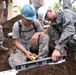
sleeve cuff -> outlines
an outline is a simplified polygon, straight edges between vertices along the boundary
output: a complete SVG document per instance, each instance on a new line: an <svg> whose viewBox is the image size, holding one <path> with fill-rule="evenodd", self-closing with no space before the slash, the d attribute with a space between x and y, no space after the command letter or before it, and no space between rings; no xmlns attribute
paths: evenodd
<svg viewBox="0 0 76 75"><path fill-rule="evenodd" d="M61 52L63 52L65 50L64 47L59 44L58 43L55 47L55 49L56 49Z"/></svg>

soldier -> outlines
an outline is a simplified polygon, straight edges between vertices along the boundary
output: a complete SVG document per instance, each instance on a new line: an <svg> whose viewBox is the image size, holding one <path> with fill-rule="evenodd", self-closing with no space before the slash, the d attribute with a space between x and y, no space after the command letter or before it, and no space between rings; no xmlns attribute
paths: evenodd
<svg viewBox="0 0 76 75"><path fill-rule="evenodd" d="M4 0L0 0L0 23L1 23L3 18L4 10L6 7L5 1Z"/></svg>
<svg viewBox="0 0 76 75"><path fill-rule="evenodd" d="M11 56L10 55L9 62L10 66L13 68L15 68L16 63L17 64L21 64L25 62L26 62L27 58L31 60L33 59L31 57L33 49L34 51L38 51L38 59L41 58L47 57L48 55L48 53L49 49L48 51L49 38L45 33L44 35L44 30L41 25L39 21L36 19L36 15L35 10L33 6L29 4L26 4L26 6L25 4L21 10L22 19L16 22L13 26L13 36L14 44L16 45L17 49L15 53Z"/></svg>
<svg viewBox="0 0 76 75"><path fill-rule="evenodd" d="M48 30L48 34L50 39L50 48L53 49L52 58L53 61L55 61L59 60L60 55L62 54L66 54L67 53L66 50L68 46L69 50L76 51L76 33L75 29L76 31L75 27L76 29L75 23L75 19L76 21L74 12L69 9L66 9L56 12L52 10L48 10L48 7L45 12L46 13L41 12L43 13L42 17L44 18L42 19L45 19L52 22L51 23L50 25L51 25ZM42 11L44 8L41 8Z"/></svg>
<svg viewBox="0 0 76 75"><path fill-rule="evenodd" d="M5 1L4 0L0 0L0 50L7 51L8 51L8 48L4 47L3 44L3 37L4 39L3 34L3 30L1 25L3 17L4 11L4 10L6 7Z"/></svg>
<svg viewBox="0 0 76 75"><path fill-rule="evenodd" d="M33 5L36 11L37 16L38 14L37 13L39 12L37 12L40 7L44 5L44 0L29 0L29 3Z"/></svg>
<svg viewBox="0 0 76 75"><path fill-rule="evenodd" d="M70 1L72 0L59 0L59 4L64 8L62 9L68 8L72 10L72 5L76 0ZM61 5L61 3L62 3L62 4Z"/></svg>

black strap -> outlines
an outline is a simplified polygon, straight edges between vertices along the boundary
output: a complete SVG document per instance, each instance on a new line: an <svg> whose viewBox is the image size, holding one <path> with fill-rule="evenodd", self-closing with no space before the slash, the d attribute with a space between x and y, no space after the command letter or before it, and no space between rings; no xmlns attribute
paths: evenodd
<svg viewBox="0 0 76 75"><path fill-rule="evenodd" d="M21 38L21 30L22 26L20 22L18 20L19 28L19 34Z"/></svg>
<svg viewBox="0 0 76 75"><path fill-rule="evenodd" d="M34 30L35 28L35 32L37 32L37 29L34 22L32 23Z"/></svg>
<svg viewBox="0 0 76 75"><path fill-rule="evenodd" d="M22 31L21 28L22 30L22 26L20 22L18 20L19 28L19 33L21 38L21 32L26 32L30 31L34 29L36 33L37 31L37 29L33 21L33 24L32 22L33 28L27 31Z"/></svg>

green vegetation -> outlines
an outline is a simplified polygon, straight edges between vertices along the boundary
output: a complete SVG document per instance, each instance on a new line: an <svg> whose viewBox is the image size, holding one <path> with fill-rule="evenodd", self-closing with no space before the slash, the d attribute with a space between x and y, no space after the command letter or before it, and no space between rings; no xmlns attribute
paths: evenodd
<svg viewBox="0 0 76 75"><path fill-rule="evenodd" d="M53 10L58 11L60 7L59 3L54 2L56 3L53 4L53 8L50 4L49 8ZM74 4L72 7L72 8L75 13L76 13L76 8Z"/></svg>
<svg viewBox="0 0 76 75"><path fill-rule="evenodd" d="M58 11L60 7L60 5L59 4L55 2L55 5L54 3L52 7L50 4L49 8L53 10Z"/></svg>
<svg viewBox="0 0 76 75"><path fill-rule="evenodd" d="M72 8L75 13L76 13L76 8L74 4L72 7Z"/></svg>
<svg viewBox="0 0 76 75"><path fill-rule="evenodd" d="M52 9L56 11L58 11L60 7L61 6L57 3L54 4Z"/></svg>

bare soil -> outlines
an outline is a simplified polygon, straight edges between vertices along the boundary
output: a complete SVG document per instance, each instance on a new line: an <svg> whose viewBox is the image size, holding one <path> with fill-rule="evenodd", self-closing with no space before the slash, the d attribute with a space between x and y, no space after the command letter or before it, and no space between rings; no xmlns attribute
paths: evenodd
<svg viewBox="0 0 76 75"><path fill-rule="evenodd" d="M74 59L74 57L73 53L69 53L65 62L60 64L54 65L49 65L41 66L34 68L21 71L18 72L17 75L76 75L76 59ZM14 46L12 38L7 36L8 33L12 31L12 27L14 22L15 22L21 18L20 14L19 16L15 17L8 21L3 25L4 35L5 35L4 46L9 48L9 51L8 52L0 51L0 71L10 70L12 68L9 66L8 59L11 53L13 53L15 51L16 47Z"/></svg>

